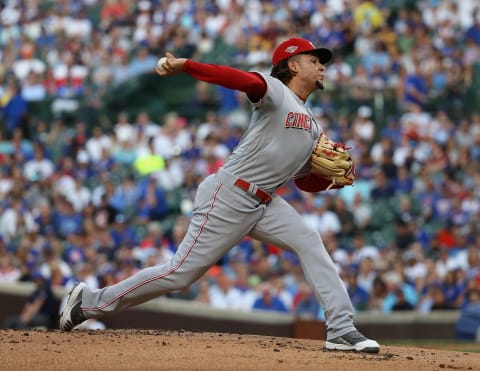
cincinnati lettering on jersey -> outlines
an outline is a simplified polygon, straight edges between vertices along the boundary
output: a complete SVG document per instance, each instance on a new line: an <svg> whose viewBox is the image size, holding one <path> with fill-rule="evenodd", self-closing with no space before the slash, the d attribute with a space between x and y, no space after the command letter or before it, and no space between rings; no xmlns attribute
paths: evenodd
<svg viewBox="0 0 480 371"><path fill-rule="evenodd" d="M313 124L312 123L312 118L308 115L303 113L295 112L289 112L287 115L285 123L285 127L288 128L296 128L306 130L310 132L312 131Z"/></svg>

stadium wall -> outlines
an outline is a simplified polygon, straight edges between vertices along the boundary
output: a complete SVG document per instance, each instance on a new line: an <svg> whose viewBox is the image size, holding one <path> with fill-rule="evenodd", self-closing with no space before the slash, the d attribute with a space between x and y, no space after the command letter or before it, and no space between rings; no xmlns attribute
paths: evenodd
<svg viewBox="0 0 480 371"><path fill-rule="evenodd" d="M114 315L102 318L107 328L156 329L179 331L195 331L218 332L312 339L324 340L325 336L325 326L324 322L307 318L298 318L291 314L276 313L260 311L250 312L213 309L205 304L161 297ZM357 314L355 320L357 327L366 334L381 341L390 340L452 340L454 336L454 328L459 315L459 311L440 311L427 314L421 314L417 312L400 312L388 314L384 314L365 312ZM19 313L28 295L33 289L33 285L28 283L0 284L0 321L8 315ZM56 294L60 300L66 293L62 290L56 290Z"/></svg>

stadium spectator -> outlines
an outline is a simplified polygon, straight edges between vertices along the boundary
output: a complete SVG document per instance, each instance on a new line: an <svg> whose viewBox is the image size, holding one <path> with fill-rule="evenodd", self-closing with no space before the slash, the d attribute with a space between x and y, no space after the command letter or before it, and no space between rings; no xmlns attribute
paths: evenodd
<svg viewBox="0 0 480 371"><path fill-rule="evenodd" d="M479 337L480 319L480 291L477 287L477 289L472 289L468 294L468 300L469 304L463 309L456 323L455 328L455 337L457 340L468 341L478 341Z"/></svg>
<svg viewBox="0 0 480 371"><path fill-rule="evenodd" d="M342 278L346 286L347 291L354 307L356 312L363 311L367 309L370 297L369 296L369 292L364 289L363 287L358 285L358 276L356 272L351 270L346 270Z"/></svg>
<svg viewBox="0 0 480 371"><path fill-rule="evenodd" d="M16 283L19 279L21 274L19 269L14 262L12 255L6 254L2 254L0 257L0 283Z"/></svg>
<svg viewBox="0 0 480 371"><path fill-rule="evenodd" d="M2 97L2 113L5 123L5 131L8 138L12 138L13 134L16 129L21 129L25 137L29 137L29 133L27 132L28 108L27 102L22 95L21 87L19 82L15 78L11 77L8 81L7 89Z"/></svg>
<svg viewBox="0 0 480 371"><path fill-rule="evenodd" d="M316 319L320 310L320 306L315 296L313 291L309 285L305 282L300 282L298 286L298 290L296 294L293 299L293 311L295 315L301 318L309 318Z"/></svg>
<svg viewBox="0 0 480 371"><path fill-rule="evenodd" d="M57 315L59 306L59 303L53 294L49 280L44 278L39 272L35 272L32 277L32 281L35 283L35 287L28 297L27 300L19 314L10 316L4 319L2 327L10 329L45 328L48 329L56 328Z"/></svg>
<svg viewBox="0 0 480 371"><path fill-rule="evenodd" d="M401 311L412 310L415 308L414 307L411 303L407 301L403 292L400 288L395 291L396 299L396 303L392 306L392 311Z"/></svg>
<svg viewBox="0 0 480 371"><path fill-rule="evenodd" d="M215 276L213 276L214 283L209 287L209 303L213 308L224 309L246 309L243 302L243 293L239 289L235 287L233 279L230 277L220 268Z"/></svg>
<svg viewBox="0 0 480 371"><path fill-rule="evenodd" d="M259 288L260 296L253 304L252 309L257 310L269 311L286 312L289 310L279 297L275 291L274 287L268 282L262 284Z"/></svg>

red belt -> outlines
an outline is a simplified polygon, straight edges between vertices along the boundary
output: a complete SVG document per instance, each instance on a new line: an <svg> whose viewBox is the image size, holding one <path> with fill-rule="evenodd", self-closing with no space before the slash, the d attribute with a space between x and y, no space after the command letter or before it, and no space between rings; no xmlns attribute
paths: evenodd
<svg viewBox="0 0 480 371"><path fill-rule="evenodd" d="M242 179L237 179L234 184L236 186L245 191L253 194L258 198L261 203L265 204L271 201L272 197L272 196L260 188L259 188L254 192L250 191L251 184L248 182Z"/></svg>

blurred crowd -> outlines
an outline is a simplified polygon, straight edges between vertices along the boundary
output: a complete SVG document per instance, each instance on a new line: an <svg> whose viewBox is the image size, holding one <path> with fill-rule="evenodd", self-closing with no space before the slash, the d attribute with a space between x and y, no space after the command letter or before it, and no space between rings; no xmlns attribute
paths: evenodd
<svg viewBox="0 0 480 371"><path fill-rule="evenodd" d="M63 0L55 1L3 1L0 16L0 100L2 127L0 141L0 279L2 283L32 281L40 274L54 287L67 287L80 280L95 288L110 285L145 267L165 262L172 257L187 228L198 181L218 169L237 144L248 124L250 108L244 95L198 82L195 96L184 99L199 105L215 101L219 107L192 121L177 111L153 118L147 110L118 112L114 119L100 122L65 122L61 112L74 112L83 101L99 107L110 87L154 70L157 57L167 50L180 57L235 66L248 70L269 71L272 50L280 40L294 35L308 38L316 45L333 48L335 57L327 68L326 88L309 101L317 120L332 139L347 143L356 162L357 178L354 187L314 194L299 191L291 181L278 191L320 232L357 311L415 310L424 313L440 309L462 309L479 300L480 280L480 113L476 96L480 55L480 8L475 0L373 1L246 0L190 1ZM170 297L202 302L216 308L277 310L322 319L323 310L303 276L300 262L294 254L246 237L191 287ZM53 98L51 123L29 116L30 104ZM381 110L384 97L393 97L396 106ZM477 106L466 110L465 102L476 98Z"/></svg>

